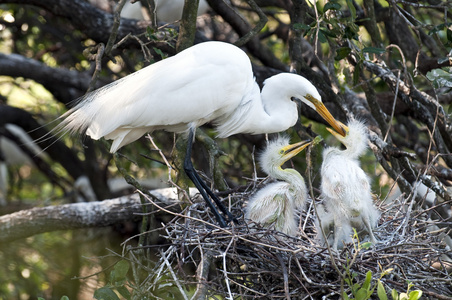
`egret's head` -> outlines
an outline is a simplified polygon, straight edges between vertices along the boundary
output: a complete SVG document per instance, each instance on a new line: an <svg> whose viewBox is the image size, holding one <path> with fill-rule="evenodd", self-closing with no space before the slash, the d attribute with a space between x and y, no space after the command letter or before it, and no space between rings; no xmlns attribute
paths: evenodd
<svg viewBox="0 0 452 300"><path fill-rule="evenodd" d="M281 73L270 78L271 79L277 77L281 82L284 88L288 91L290 99L293 101L300 101L304 103L313 109L318 113L340 134L345 137L345 131L339 124L331 114L323 103L320 95L317 89L310 81L303 77L299 75L291 73Z"/></svg>
<svg viewBox="0 0 452 300"><path fill-rule="evenodd" d="M278 169L287 161L295 156L303 150L313 142L311 141L304 141L297 143L293 144L289 144L289 137L281 137L269 142L266 148L260 157L260 163L263 171L270 175L274 173L273 171L275 168Z"/></svg>
<svg viewBox="0 0 452 300"><path fill-rule="evenodd" d="M327 127L327 130L341 142L347 149L351 149L359 155L364 151L367 146L367 142L368 138L367 130L365 124L360 121L353 119L348 121L347 125L345 125L340 122L338 122L344 130L347 135L343 136L332 129Z"/></svg>

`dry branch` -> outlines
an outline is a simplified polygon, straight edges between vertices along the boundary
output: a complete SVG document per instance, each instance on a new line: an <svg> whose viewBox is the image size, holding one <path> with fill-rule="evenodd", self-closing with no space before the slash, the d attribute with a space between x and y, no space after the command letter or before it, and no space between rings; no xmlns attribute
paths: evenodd
<svg viewBox="0 0 452 300"><path fill-rule="evenodd" d="M139 221L142 217L143 208L138 194L134 194L129 196L125 196L115 199L93 202L87 202L44 207L33 208L6 215L0 217L0 243L5 243L31 236L37 234L59 230L66 230L82 228L103 227L127 221ZM169 189L151 191L151 195L155 196L155 201L161 206L165 207L170 211L178 210L177 202L172 195L168 193L173 190Z"/></svg>

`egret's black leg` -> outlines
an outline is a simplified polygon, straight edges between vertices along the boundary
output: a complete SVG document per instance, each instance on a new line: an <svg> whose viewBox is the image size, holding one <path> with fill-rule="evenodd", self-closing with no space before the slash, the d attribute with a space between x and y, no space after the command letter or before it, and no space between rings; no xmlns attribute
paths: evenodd
<svg viewBox="0 0 452 300"><path fill-rule="evenodd" d="M207 185L199 176L193 166L191 159L191 154L193 143L195 129L191 129L189 133L186 155L184 162L184 169L187 175L197 188L212 211L217 219L221 227L226 227L227 222L224 218L218 211L212 202L211 199L215 202L218 207L224 214L228 216L228 221L232 221L237 222L236 218L231 214ZM209 195L211 198L210 200Z"/></svg>

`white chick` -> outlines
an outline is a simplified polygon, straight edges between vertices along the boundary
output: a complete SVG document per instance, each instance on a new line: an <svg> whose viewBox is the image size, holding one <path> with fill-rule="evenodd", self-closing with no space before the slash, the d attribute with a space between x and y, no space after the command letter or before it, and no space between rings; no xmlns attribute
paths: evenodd
<svg viewBox="0 0 452 300"><path fill-rule="evenodd" d="M266 227L274 226L275 229L288 235L295 236L297 232L297 220L296 215L303 207L307 198L307 191L304 179L296 170L291 168L283 169L281 166L308 146L312 142L300 142L295 144L289 145L289 139L285 137L281 137L269 143L259 159L263 171L273 178L281 181L268 184L251 197L246 208L245 218L261 224Z"/></svg>
<svg viewBox="0 0 452 300"><path fill-rule="evenodd" d="M359 157L366 151L368 138L365 125L361 122L353 119L348 122L348 126L342 125L346 131L345 137L328 128L328 130L346 147L345 151L335 147L330 147L324 150L323 155L323 163L321 169L321 197L323 198L325 209L320 207L320 216L323 230L327 236L330 232L329 228L333 227L333 241L332 246L334 250L337 250L339 242L344 243L350 242L353 234L352 227L359 231L363 229L370 235L371 242L375 245L376 241L372 229L376 227L380 214L378 210L374 207L372 197L369 179L360 166ZM325 242L321 233L318 235L323 242ZM320 231L317 221L318 233Z"/></svg>

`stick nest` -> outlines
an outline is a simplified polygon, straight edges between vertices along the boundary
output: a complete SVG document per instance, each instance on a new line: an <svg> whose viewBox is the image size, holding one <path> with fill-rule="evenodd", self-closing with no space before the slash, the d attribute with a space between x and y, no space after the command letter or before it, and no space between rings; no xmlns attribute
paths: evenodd
<svg viewBox="0 0 452 300"><path fill-rule="evenodd" d="M166 267L177 265L167 277L167 281L177 285L186 299L202 299L209 296L215 299L231 298L304 299L339 299L343 292L353 299L353 287L362 287L368 272L372 274L371 289L376 286L379 278L390 300L393 288L400 293L407 291L409 282L413 284L410 290L421 290L423 294L422 299L452 299L452 288L451 265L448 260L451 252L447 244L449 223L436 224L429 217L433 210L412 210L403 198L389 205L379 207L382 213L375 235L379 243L369 248L365 240L346 245L337 254L320 245L315 239L314 219L315 215L312 201L301 216L299 236L290 237L271 229L261 227L257 224L247 224L243 217L243 203L249 198L250 192L232 194L223 199L225 205L230 207L233 214L239 217L240 224L234 224L227 228L220 228L204 204L202 199L198 199L181 213L171 213L176 216L164 225L164 237L170 246L164 251L160 251L160 261L155 267L161 275ZM376 287L371 299L377 299Z"/></svg>

